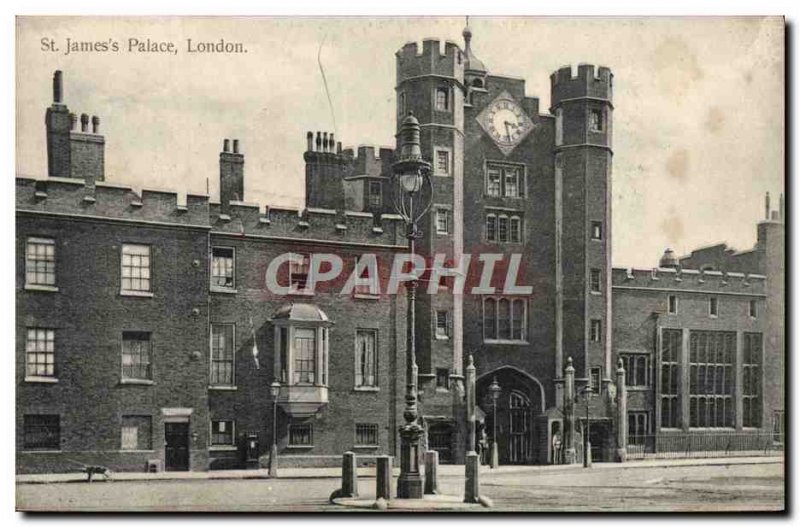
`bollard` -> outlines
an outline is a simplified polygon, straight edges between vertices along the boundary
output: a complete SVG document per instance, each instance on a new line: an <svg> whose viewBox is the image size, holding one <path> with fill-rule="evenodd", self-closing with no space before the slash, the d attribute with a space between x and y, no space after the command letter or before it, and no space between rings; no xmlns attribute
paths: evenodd
<svg viewBox="0 0 800 527"><path fill-rule="evenodd" d="M425 451L425 473L424 494L439 494L438 487L437 477L438 467L438 451L433 450Z"/></svg>
<svg viewBox="0 0 800 527"><path fill-rule="evenodd" d="M351 452L345 452L343 455L342 472L341 497L358 497L357 461L355 453Z"/></svg>
<svg viewBox="0 0 800 527"><path fill-rule="evenodd" d="M392 461L390 456L386 455L376 456L376 500L382 498L387 501L389 501L391 497L392 467Z"/></svg>
<svg viewBox="0 0 800 527"><path fill-rule="evenodd" d="M480 466L478 453L472 452L466 453L465 468L465 488L464 503L479 503L480 499L479 492L479 466Z"/></svg>

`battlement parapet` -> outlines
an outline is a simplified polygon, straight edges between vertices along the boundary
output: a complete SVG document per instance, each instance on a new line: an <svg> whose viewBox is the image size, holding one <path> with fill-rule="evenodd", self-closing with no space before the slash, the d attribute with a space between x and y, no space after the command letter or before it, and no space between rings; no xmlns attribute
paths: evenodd
<svg viewBox="0 0 800 527"><path fill-rule="evenodd" d="M572 66L565 66L560 68L550 76L551 82L551 106L556 107L562 100L578 98L593 98L611 101L613 97L613 74L609 68L602 66L596 67L590 64L579 64L577 68L577 75L573 76Z"/></svg>
<svg viewBox="0 0 800 527"><path fill-rule="evenodd" d="M463 52L457 44L451 41L446 41L442 52L440 39L429 38L423 40L420 54L418 42L408 42L396 53L397 65L397 83L409 78L425 75L439 75L457 78L459 82L463 82L464 74L464 59Z"/></svg>
<svg viewBox="0 0 800 527"><path fill-rule="evenodd" d="M765 276L758 274L750 274L734 272L704 271L692 269L659 268L647 269L622 268L613 268L612 273L612 287L619 288L651 289L655 291L664 289L692 291L705 293L712 292L763 295L765 290Z"/></svg>
<svg viewBox="0 0 800 527"><path fill-rule="evenodd" d="M228 214L221 214L219 205L212 203L210 216L212 229L215 233L224 233L234 235L272 237L338 244L350 244L405 247L404 225L400 217L377 216L370 213L343 211L316 207L301 209L278 207L265 207L263 214L258 205L238 202L231 202Z"/></svg>
<svg viewBox="0 0 800 527"><path fill-rule="evenodd" d="M17 177L16 182L16 209L23 210L64 215L93 216L102 218L163 223L179 225L208 226L208 198L204 196L187 196L187 204L179 207L177 193L167 191L144 189L140 196L132 188L121 185L102 182L91 183L81 179L50 178L41 180Z"/></svg>

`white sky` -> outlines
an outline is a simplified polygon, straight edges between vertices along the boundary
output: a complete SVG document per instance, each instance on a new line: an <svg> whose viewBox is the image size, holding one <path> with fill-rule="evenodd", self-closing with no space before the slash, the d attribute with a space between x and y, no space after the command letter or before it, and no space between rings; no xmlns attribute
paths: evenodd
<svg viewBox="0 0 800 527"><path fill-rule="evenodd" d="M175 18L115 19L20 18L17 23L16 173L40 178L46 175L44 111L51 101L51 80L54 69L65 71L65 101L74 113L99 114L106 139L106 176L109 181L140 187L204 193L208 179L212 198L218 194L218 155L224 138L240 138L245 156L245 200L266 205L299 205L303 202L305 131L335 131L317 62L320 43L325 39L322 55L336 118L336 136L346 145L393 145L395 53L406 41L433 37L462 43L463 18L257 18ZM521 18L471 18L474 50L492 73L526 78L528 95L540 97L543 110L549 106L549 74L562 65L584 62L609 66L615 75L613 198L613 264L653 267L667 245L682 254L697 246L722 240L739 249L748 249L755 242L755 223L763 217L763 195L769 190L775 207L784 181L784 78L783 23L782 19L732 18L656 19ZM121 53L69 55L41 51L40 38L54 38L61 48L66 38L85 40L117 39L124 48L128 37L175 41L182 51L176 56ZM244 41L248 54L191 56L183 51L185 39Z"/></svg>

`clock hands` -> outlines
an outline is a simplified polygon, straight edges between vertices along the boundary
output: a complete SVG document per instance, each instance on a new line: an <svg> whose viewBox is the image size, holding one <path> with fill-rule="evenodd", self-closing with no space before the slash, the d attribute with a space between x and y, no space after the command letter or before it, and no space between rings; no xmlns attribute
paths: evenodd
<svg viewBox="0 0 800 527"><path fill-rule="evenodd" d="M518 124L509 122L510 121L504 121L504 125L506 129L507 140L511 142L511 136L510 127L517 128L518 128Z"/></svg>

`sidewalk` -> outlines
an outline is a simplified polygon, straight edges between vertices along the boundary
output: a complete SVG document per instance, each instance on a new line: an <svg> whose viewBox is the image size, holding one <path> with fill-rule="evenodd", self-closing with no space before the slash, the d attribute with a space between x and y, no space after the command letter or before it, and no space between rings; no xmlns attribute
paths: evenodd
<svg viewBox="0 0 800 527"><path fill-rule="evenodd" d="M770 464L784 464L784 456L767 457L767 456L752 457L640 460L621 463L593 463L593 470L611 470L645 468L713 465ZM133 472L112 472L107 481L187 480L263 479L269 479L267 469L254 470L226 470L202 472L163 472L155 473ZM583 470L582 464L573 465L539 465L529 466L523 465L503 466L493 469L486 466L481 467L481 475L490 476L497 474L565 472ZM87 482L87 477L84 472L73 473L16 475L16 484ZM279 468L279 479L334 478L341 478L341 468ZM440 465L438 470L441 477L464 477L464 465ZM358 476L367 478L376 476L374 467L363 467L358 469ZM106 479L102 476L95 476L93 481L102 482ZM399 468L394 468L395 475L399 475Z"/></svg>

